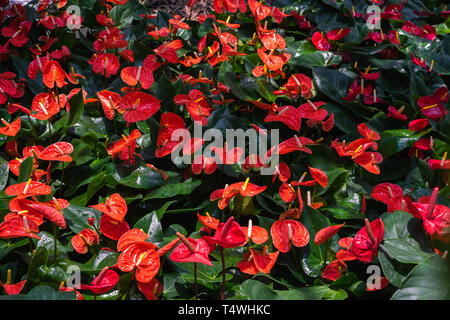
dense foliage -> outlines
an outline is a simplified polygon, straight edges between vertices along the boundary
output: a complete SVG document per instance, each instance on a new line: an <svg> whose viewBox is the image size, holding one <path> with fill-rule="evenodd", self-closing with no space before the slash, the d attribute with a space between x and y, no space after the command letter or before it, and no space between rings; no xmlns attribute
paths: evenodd
<svg viewBox="0 0 450 320"><path fill-rule="evenodd" d="M447 82L450 74L450 12L441 1L281 0L269 5L253 0L213 0L214 13L196 17L196 21L162 12L150 16L138 0L44 0L23 6L0 0L0 109L2 125L0 129L0 274L2 298L25 299L382 299L450 299L448 252L450 237L449 180L450 122ZM176 129L193 134L195 122L205 130L252 129L269 139L278 131L280 142L261 157L249 153L250 146L230 148L225 144L210 148L207 138L173 139ZM280 158L273 175L260 174L272 154ZM370 4L380 9L379 27L372 30ZM171 161L174 151L197 161L191 165Z"/></svg>

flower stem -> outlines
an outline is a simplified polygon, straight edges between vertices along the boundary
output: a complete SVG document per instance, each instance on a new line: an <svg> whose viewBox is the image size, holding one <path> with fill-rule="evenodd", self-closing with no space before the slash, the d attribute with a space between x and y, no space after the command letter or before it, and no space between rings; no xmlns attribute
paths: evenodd
<svg viewBox="0 0 450 320"><path fill-rule="evenodd" d="M194 262L194 288L195 300L198 300L198 291L197 274L197 264L198 263Z"/></svg>
<svg viewBox="0 0 450 320"><path fill-rule="evenodd" d="M222 279L221 296L221 300L224 300L225 286L226 272L225 261L224 252L224 248L222 247L220 247L221 258L222 266Z"/></svg>

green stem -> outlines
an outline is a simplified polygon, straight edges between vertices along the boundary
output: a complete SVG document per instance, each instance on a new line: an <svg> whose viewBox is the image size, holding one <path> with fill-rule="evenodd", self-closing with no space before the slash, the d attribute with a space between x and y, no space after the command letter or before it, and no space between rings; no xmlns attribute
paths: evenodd
<svg viewBox="0 0 450 320"><path fill-rule="evenodd" d="M197 274L197 264L198 263L194 262L194 288L195 300L198 300L198 291Z"/></svg>
<svg viewBox="0 0 450 320"><path fill-rule="evenodd" d="M50 137L50 144L52 144L52 139L53 141L52 136L52 127L50 122L50 118L48 121L48 125Z"/></svg>
<svg viewBox="0 0 450 320"><path fill-rule="evenodd" d="M27 114L27 116L31 126L33 135L36 140L37 140L37 135L38 137L36 129L33 123L29 114Z"/></svg>
<svg viewBox="0 0 450 320"><path fill-rule="evenodd" d="M220 247L221 258L222 266L222 279L221 296L221 300L224 300L225 287L226 273L225 261L224 252L224 248L222 247Z"/></svg>
<svg viewBox="0 0 450 320"><path fill-rule="evenodd" d="M53 228L54 244L54 264L56 264L57 260L57 228L55 224L53 224Z"/></svg>

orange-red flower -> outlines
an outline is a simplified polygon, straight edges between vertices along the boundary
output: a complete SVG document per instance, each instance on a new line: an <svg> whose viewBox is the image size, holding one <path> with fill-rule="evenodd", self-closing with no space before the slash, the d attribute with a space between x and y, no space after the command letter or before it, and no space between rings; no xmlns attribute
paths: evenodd
<svg viewBox="0 0 450 320"><path fill-rule="evenodd" d="M100 204L89 206L104 213L101 218L100 223L100 231L107 237L114 240L119 240L122 235L129 230L129 225L124 219L127 212L127 206L125 200L118 193L114 193L108 198L105 203L98 203Z"/></svg>
<svg viewBox="0 0 450 320"><path fill-rule="evenodd" d="M320 245L324 243L334 236L344 225L345 224L341 224L339 225L335 225L326 227L319 230L316 234L314 240L315 245Z"/></svg>
<svg viewBox="0 0 450 320"><path fill-rule="evenodd" d="M237 266L241 272L253 275L255 275L259 272L265 273L269 273L275 264L276 261L280 251L277 251L272 253L268 253L267 250L268 246L265 246L262 251L255 249L249 248L249 251L245 253L242 260L238 262Z"/></svg>
<svg viewBox="0 0 450 320"><path fill-rule="evenodd" d="M365 227L364 227L358 231L353 240L350 251L357 259L366 263L371 261L373 256L377 256L378 251L378 247L384 237L384 225L383 221L379 218L371 222L366 218L365 221Z"/></svg>
<svg viewBox="0 0 450 320"><path fill-rule="evenodd" d="M218 203L218 207L222 210L226 207L233 197L239 194L242 196L248 196L252 197L264 191L268 186L258 186L254 184L249 183L249 178L247 178L245 182L240 182L232 184L228 186L228 185L223 189L219 189L212 192L210 196L210 200L212 201L220 199Z"/></svg>
<svg viewBox="0 0 450 320"><path fill-rule="evenodd" d="M279 220L274 223L271 228L271 233L273 241L274 246L281 252L285 253L289 251L291 247L291 241L294 246L299 247L304 247L309 243L310 237L308 230L304 226L304 225L297 221L289 219L282 219L284 220Z"/></svg>
<svg viewBox="0 0 450 320"><path fill-rule="evenodd" d="M146 120L156 113L160 108L160 101L153 96L147 93L135 91L127 93L122 99L120 105L121 109L125 110L124 114L124 118L127 122L132 123Z"/></svg>
<svg viewBox="0 0 450 320"><path fill-rule="evenodd" d="M11 185L5 189L6 195L11 196L16 196L19 200L30 196L43 195L47 195L51 193L51 187L43 183L35 181L31 181L31 179L26 182L19 183L17 184Z"/></svg>
<svg viewBox="0 0 450 320"><path fill-rule="evenodd" d="M208 244L205 240L201 239L185 238L184 236L177 232L177 236L181 239L181 243L173 250L169 257L172 261L177 262L195 262L202 263L207 265L212 266L212 264L208 256L210 251L210 248Z"/></svg>
<svg viewBox="0 0 450 320"><path fill-rule="evenodd" d="M142 231L137 229L131 229L123 235L124 239L122 242L122 236L119 240L117 248L121 253L118 259L117 265L120 270L124 272L128 272L135 271L136 280L143 283L148 283L153 280L160 268L160 259L158 254L156 245L145 241L149 236Z"/></svg>
<svg viewBox="0 0 450 320"><path fill-rule="evenodd" d="M8 123L5 119L1 118L1 122L6 126L0 128L0 134L6 135L9 136L16 136L16 135L20 129L21 125L21 118L17 118L17 119L10 123Z"/></svg>
<svg viewBox="0 0 450 320"><path fill-rule="evenodd" d="M101 103L105 116L110 120L114 119L115 114L115 110L118 110L121 114L125 111L120 107L122 98L118 93L107 90L101 90L103 91L97 92L97 95Z"/></svg>
<svg viewBox="0 0 450 320"><path fill-rule="evenodd" d="M79 254L84 254L88 252L88 247L93 245L94 244L99 244L99 235L93 230L88 228L84 228L81 232L71 238L71 243L76 252L81 253Z"/></svg>
<svg viewBox="0 0 450 320"><path fill-rule="evenodd" d="M59 89L67 84L64 79L65 79L65 72L56 60L52 60L47 62L44 66L42 71L43 77L43 81L46 86L51 89L54 88L55 84Z"/></svg>

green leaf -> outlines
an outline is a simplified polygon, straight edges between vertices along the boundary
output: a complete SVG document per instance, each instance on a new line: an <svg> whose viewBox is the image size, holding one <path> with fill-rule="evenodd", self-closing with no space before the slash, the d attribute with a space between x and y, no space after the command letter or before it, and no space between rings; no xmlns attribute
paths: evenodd
<svg viewBox="0 0 450 320"><path fill-rule="evenodd" d="M378 143L379 148L379 152L382 153L383 157L386 158L407 148L411 147L414 142L422 135L416 135L412 132L406 129L396 129L394 130L388 130L381 133L381 138Z"/></svg>
<svg viewBox="0 0 450 320"><path fill-rule="evenodd" d="M304 271L308 276L312 277L316 277L321 275L321 270L325 263L324 259L325 253L325 244L318 246L314 244L314 238L317 232L321 229L329 226L327 219L318 211L306 205L303 210L302 214L300 218L300 222L305 226L308 231L310 236L310 240L309 244L301 249L301 264Z"/></svg>
<svg viewBox="0 0 450 320"><path fill-rule="evenodd" d="M381 216L385 226L385 232L383 244L383 248L391 258L403 263L410 263L417 264L431 256L434 253L424 251L421 246L421 243L425 244L426 240L423 234L423 230L416 220L409 213L401 211L397 211L392 213L386 213Z"/></svg>
<svg viewBox="0 0 450 320"><path fill-rule="evenodd" d="M167 184L157 189L150 192L143 200L167 198L173 197L179 195L189 195L201 184L201 180L197 180L191 181L188 180L180 183L171 184Z"/></svg>
<svg viewBox="0 0 450 320"><path fill-rule="evenodd" d="M76 300L76 295L75 291L64 292L55 290L51 287L45 285L41 285L35 287L27 293L24 300L39 300L43 301L52 300Z"/></svg>
<svg viewBox="0 0 450 320"><path fill-rule="evenodd" d="M383 250L379 250L378 257L380 261L384 276L388 279L389 283L396 287L400 287L407 275L411 270L413 265L409 264L404 264L397 261L391 258Z"/></svg>
<svg viewBox="0 0 450 320"><path fill-rule="evenodd" d="M266 285L261 282L254 280L250 279L245 281L239 286L240 294L245 297L249 300L280 300L279 295L275 291L271 289Z"/></svg>
<svg viewBox="0 0 450 320"><path fill-rule="evenodd" d="M32 171L33 167L34 159L31 155L30 157L28 157L20 164L19 171L18 183L24 182L28 180L30 178Z"/></svg>
<svg viewBox="0 0 450 320"><path fill-rule="evenodd" d="M83 97L82 88L80 88L80 91L69 100L70 109L68 113L68 118L67 127L71 127L79 121L83 113L84 109L84 101Z"/></svg>
<svg viewBox="0 0 450 320"><path fill-rule="evenodd" d="M73 261L67 261L71 264L79 266L81 271L90 275L97 274L105 267L109 267L114 266L117 262L120 253L111 251L101 250L98 254L92 257L91 259L84 263L81 263Z"/></svg>
<svg viewBox="0 0 450 320"><path fill-rule="evenodd" d="M22 239L22 240L10 243L11 240L6 241L2 240L0 240L0 260L4 258L10 252L17 248L24 246L28 244L28 240L26 239Z"/></svg>
<svg viewBox="0 0 450 320"><path fill-rule="evenodd" d="M100 211L96 210L92 208L88 208L80 206L72 204L62 210L64 216L68 227L76 234L80 232L86 228L91 228L88 222L88 218L94 218L94 224L98 227L101 215Z"/></svg>
<svg viewBox="0 0 450 320"><path fill-rule="evenodd" d="M424 260L413 269L408 275L404 281L400 289L395 292L391 299L394 300L446 300L450 299L450 274L448 268L448 266L443 258L436 254L435 254Z"/></svg>
<svg viewBox="0 0 450 320"><path fill-rule="evenodd" d="M0 189L4 189L8 180L9 170L9 168L8 161L7 161L2 157L0 157Z"/></svg>
<svg viewBox="0 0 450 320"><path fill-rule="evenodd" d="M325 286L313 286L311 287L294 288L287 290L274 290L283 300L320 300L331 290Z"/></svg>
<svg viewBox="0 0 450 320"><path fill-rule="evenodd" d="M165 183L164 179L161 174L160 174L154 170L152 170L146 166L141 166L135 170L129 175L122 178L118 181L120 185L121 184L132 188L141 189L150 189L158 187Z"/></svg>

